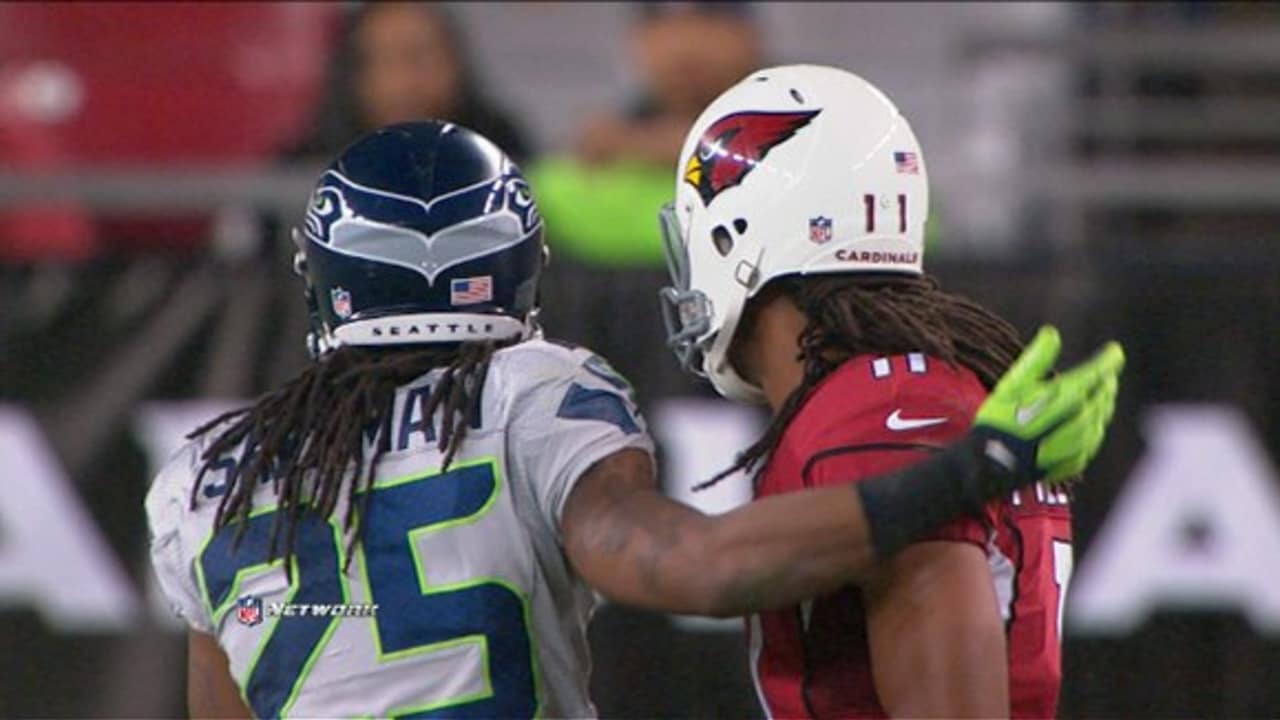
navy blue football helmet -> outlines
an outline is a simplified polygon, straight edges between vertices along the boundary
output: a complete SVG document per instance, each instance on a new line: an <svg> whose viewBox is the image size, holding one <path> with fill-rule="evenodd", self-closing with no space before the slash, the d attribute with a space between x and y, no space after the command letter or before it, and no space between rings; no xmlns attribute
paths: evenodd
<svg viewBox="0 0 1280 720"><path fill-rule="evenodd" d="M393 125L373 132L352 143L324 172L311 197L303 228L293 233L299 249L294 268L305 278L312 323L308 347L315 357L342 345L397 345L527 337L536 334L537 284L545 258L541 217L523 175L503 151L481 135L453 124L431 121Z"/></svg>

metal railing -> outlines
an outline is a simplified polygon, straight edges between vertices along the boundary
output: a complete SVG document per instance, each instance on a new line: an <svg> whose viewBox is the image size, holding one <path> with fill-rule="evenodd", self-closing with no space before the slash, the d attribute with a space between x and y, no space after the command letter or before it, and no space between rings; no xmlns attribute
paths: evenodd
<svg viewBox="0 0 1280 720"><path fill-rule="evenodd" d="M67 172L34 172L0 171L0 208L52 202L71 202L90 210L176 212L206 211L229 205L236 205L293 215L300 214L322 169L318 166L279 168L241 167L158 166L122 168L82 168Z"/></svg>
<svg viewBox="0 0 1280 720"><path fill-rule="evenodd" d="M1223 210L1280 211L1280 93L1244 95L1212 83L1185 98L1140 94L1138 78L1154 73L1221 78L1272 76L1280 80L1280 26L1191 26L1108 29L1075 28L1059 33L977 30L960 40L958 54L968 66L1027 56L1059 61L1073 72L1091 72L1098 87L1096 96L1074 99L1064 105L1065 117L1027 117L1023 125L1024 143L1051 150L1040 167L1023 169L1017 205L1040 208L1051 221L1047 229L1059 247L1072 247L1085 240L1090 212L1153 209L1192 213ZM1074 150L1085 139L1120 151L1109 157L1105 151L1088 156ZM1216 153L1209 149L1219 140L1225 146L1253 146L1261 150Z"/></svg>

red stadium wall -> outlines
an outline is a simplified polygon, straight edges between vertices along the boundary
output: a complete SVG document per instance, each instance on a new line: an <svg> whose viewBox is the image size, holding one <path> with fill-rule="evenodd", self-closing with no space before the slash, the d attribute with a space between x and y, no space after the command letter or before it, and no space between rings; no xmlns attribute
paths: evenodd
<svg viewBox="0 0 1280 720"><path fill-rule="evenodd" d="M62 120L50 123L57 138L76 160L87 163L202 162L231 163L259 158L296 134L323 80L329 40L341 6L324 3L35 3L0 5L0 64L11 83L36 64L64 65L82 91L82 102Z"/></svg>
<svg viewBox="0 0 1280 720"><path fill-rule="evenodd" d="M332 37L342 6L326 3L0 3L0 167L51 170L74 166L175 164L236 165L261 161L298 135L321 88ZM101 242L141 246L201 244L207 223L201 219L101 218L91 227L75 207L53 206L31 213L0 215L0 256L16 259L42 257L76 258L92 254Z"/></svg>

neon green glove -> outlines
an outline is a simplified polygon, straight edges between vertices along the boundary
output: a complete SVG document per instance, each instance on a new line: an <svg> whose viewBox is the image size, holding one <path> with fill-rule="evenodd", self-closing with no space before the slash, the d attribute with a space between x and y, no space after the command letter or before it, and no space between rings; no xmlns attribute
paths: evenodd
<svg viewBox="0 0 1280 720"><path fill-rule="evenodd" d="M1045 325L1003 376L975 416L973 432L981 441L981 450L987 457L1017 476L1057 483L1081 473L1101 447L1107 427L1113 415L1119 375L1126 359L1119 343L1109 342L1091 359L1051 379L1046 378L1059 354L1061 341L1058 330Z"/></svg>

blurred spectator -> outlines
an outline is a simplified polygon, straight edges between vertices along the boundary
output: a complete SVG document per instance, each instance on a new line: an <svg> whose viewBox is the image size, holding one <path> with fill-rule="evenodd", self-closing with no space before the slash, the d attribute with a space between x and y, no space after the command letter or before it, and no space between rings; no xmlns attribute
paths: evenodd
<svg viewBox="0 0 1280 720"><path fill-rule="evenodd" d="M690 380L664 352L635 353L637 338L663 338L666 333L653 301L659 288L667 282L657 218L660 207L674 196L675 167L684 138L701 111L722 92L764 64L754 13L747 2L636 3L628 39L631 59L640 87L636 97L621 110L594 115L577 132L580 140L568 155L542 159L530 169L531 182L545 220L552 259L542 289L547 330L553 335L584 343L609 358L623 375L637 379L640 398L710 392ZM640 308L618 322L620 307Z"/></svg>
<svg viewBox="0 0 1280 720"><path fill-rule="evenodd" d="M583 130L578 150L583 160L590 162L609 162L622 159L634 159L670 167L675 163L686 132L703 109L723 91L761 65L760 39L748 4L731 2L663 2L640 4L636 9L637 19L630 38L632 61L641 73L645 85L641 94L624 112L603 114L590 119Z"/></svg>
<svg viewBox="0 0 1280 720"><path fill-rule="evenodd" d="M761 40L748 2L655 2L637 4L630 39L631 59L643 83L639 96L622 111L597 114L585 122L573 156L547 160L534 169L533 185L548 225L552 246L581 261L612 266L653 265L663 262L655 218L659 206L671 197L672 173L686 133L702 110L723 91L762 65Z"/></svg>
<svg viewBox="0 0 1280 720"><path fill-rule="evenodd" d="M368 131L394 123L432 118L451 121L487 136L519 163L526 161L531 150L523 131L502 111L485 98L459 24L448 8L439 3L389 2L367 2L354 7L345 17L329 67L327 84L301 140L282 152L282 162L325 165L351 142ZM251 211L245 208L226 208L220 215L215 237L242 237L246 223L253 224ZM283 237L287 219L267 214L261 217L260 238L267 240Z"/></svg>
<svg viewBox="0 0 1280 720"><path fill-rule="evenodd" d="M528 157L530 149L523 132L499 109L490 104L481 91L467 47L456 20L444 6L433 3L363 3L349 14L331 65L329 91L317 109L308 135L287 155L326 161L363 133L388 124L430 118L449 120L474 130L493 140L518 162Z"/></svg>

